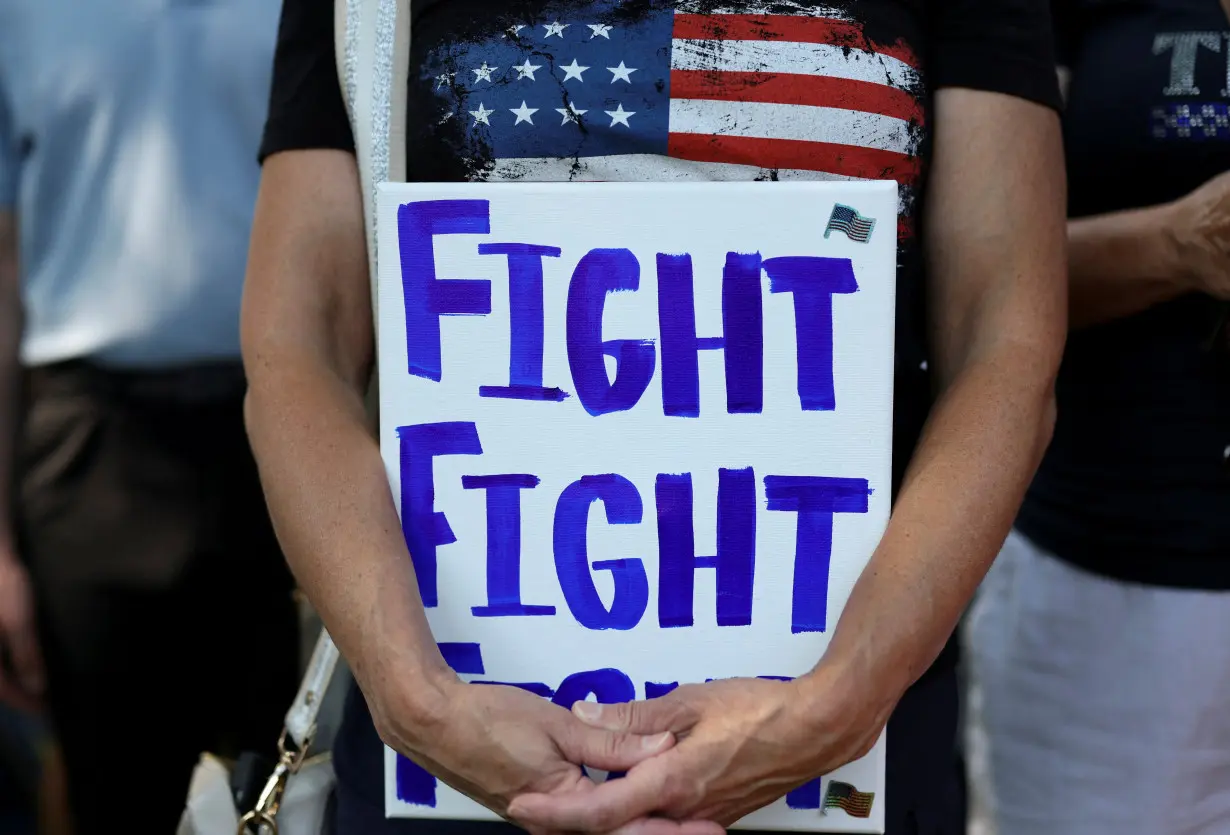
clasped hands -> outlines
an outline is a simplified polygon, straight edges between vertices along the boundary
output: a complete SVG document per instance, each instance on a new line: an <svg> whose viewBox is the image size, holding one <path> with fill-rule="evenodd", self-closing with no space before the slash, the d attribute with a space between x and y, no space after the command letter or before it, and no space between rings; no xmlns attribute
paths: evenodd
<svg viewBox="0 0 1230 835"><path fill-rule="evenodd" d="M579 702L570 711L514 687L463 684L455 679L439 685L434 707L424 712L376 708L373 712L383 740L450 785L536 835L577 832L629 835L720 835L724 828L812 779L865 755L874 745L895 702L856 696L842 677L821 668L806 677L789 682L754 679L732 679L681 687L657 699L613 705ZM627 772L624 778L595 784L581 767ZM397 722L397 715L414 715L415 722Z"/></svg>

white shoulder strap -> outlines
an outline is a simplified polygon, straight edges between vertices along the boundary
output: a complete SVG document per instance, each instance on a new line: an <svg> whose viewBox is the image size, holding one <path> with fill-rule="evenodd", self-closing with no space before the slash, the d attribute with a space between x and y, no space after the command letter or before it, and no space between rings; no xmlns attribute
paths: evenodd
<svg viewBox="0 0 1230 835"><path fill-rule="evenodd" d="M364 200L370 268L374 300L376 238L375 185L387 181L404 181L406 177L405 142L406 108L410 38L410 4L401 0L335 0L335 42L340 79L352 126Z"/></svg>
<svg viewBox="0 0 1230 835"><path fill-rule="evenodd" d="M339 652L327 631L322 629L304 677L294 701L285 718L285 726L297 749L301 750L318 737L317 733L319 716L339 662Z"/></svg>

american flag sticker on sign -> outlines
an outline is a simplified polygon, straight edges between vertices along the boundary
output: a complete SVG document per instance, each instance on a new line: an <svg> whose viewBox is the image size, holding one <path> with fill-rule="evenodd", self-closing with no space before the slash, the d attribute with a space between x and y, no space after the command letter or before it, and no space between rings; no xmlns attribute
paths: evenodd
<svg viewBox="0 0 1230 835"><path fill-rule="evenodd" d="M866 818L870 817L875 797L875 792L861 792L854 786L848 783L837 781L829 782L823 805L826 814L828 809L841 809L850 816L856 818Z"/></svg>
<svg viewBox="0 0 1230 835"><path fill-rule="evenodd" d="M831 214L824 234L824 238L829 238L832 232L837 231L844 233L850 240L860 243L867 243L873 232L876 220L861 216L853 207L840 204L836 204Z"/></svg>

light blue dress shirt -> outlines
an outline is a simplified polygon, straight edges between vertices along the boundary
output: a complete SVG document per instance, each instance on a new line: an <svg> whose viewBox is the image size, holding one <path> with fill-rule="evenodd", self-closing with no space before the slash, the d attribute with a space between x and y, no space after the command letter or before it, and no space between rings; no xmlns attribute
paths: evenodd
<svg viewBox="0 0 1230 835"><path fill-rule="evenodd" d="M167 367L239 356L238 319L249 232L259 174L256 156L266 111L280 0L3 0L0 9L0 206L17 211L26 322L21 359L29 366L82 357L117 367Z"/></svg>

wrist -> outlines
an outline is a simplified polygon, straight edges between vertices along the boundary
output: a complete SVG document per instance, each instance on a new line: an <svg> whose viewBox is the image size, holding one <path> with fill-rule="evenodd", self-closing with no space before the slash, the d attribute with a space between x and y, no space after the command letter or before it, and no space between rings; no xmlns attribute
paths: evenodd
<svg viewBox="0 0 1230 835"><path fill-rule="evenodd" d="M1149 211L1153 216L1146 219L1145 229L1149 230L1153 260L1158 263L1157 274L1173 286L1185 291L1199 289L1201 282L1201 267L1205 260L1204 250L1190 220L1186 216L1185 206L1181 200L1161 205Z"/></svg>
<svg viewBox="0 0 1230 835"><path fill-rule="evenodd" d="M821 726L849 721L852 713L865 716L869 722L885 722L910 683L898 681L899 676L891 676L864 659L829 652L810 672L795 681L805 713Z"/></svg>
<svg viewBox="0 0 1230 835"><path fill-rule="evenodd" d="M391 599L382 599L367 617L360 618L354 631L337 638L344 655L350 660L355 677L374 712L386 713L401 735L418 736L416 729L433 727L448 709L451 689L461 681L444 660L425 618L420 617L407 605L396 606Z"/></svg>
<svg viewBox="0 0 1230 835"><path fill-rule="evenodd" d="M418 750L443 727L447 725L447 717L456 698L456 689L463 683L436 652L437 658L409 651L393 651L391 646L385 652L366 653L363 661L353 667L354 676L367 701L377 728L385 742L401 750Z"/></svg>

